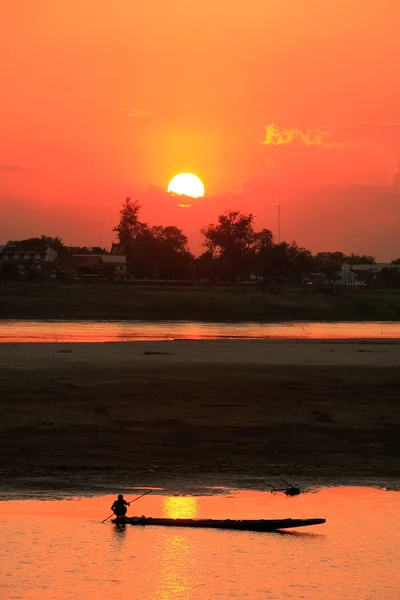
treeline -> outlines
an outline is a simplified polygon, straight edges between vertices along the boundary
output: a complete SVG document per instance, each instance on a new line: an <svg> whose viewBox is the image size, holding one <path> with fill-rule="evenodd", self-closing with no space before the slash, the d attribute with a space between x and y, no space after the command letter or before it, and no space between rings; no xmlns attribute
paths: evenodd
<svg viewBox="0 0 400 600"><path fill-rule="evenodd" d="M189 248L189 240L180 228L173 226L151 226L140 220L140 204L128 197L121 207L119 223L113 230L117 236L119 244L119 252L127 257L127 277L138 279L203 281L247 281L251 278L274 282L302 283L309 278L333 284L345 263L355 265L372 265L376 262L373 256L352 254L347 255L339 251L313 253L306 248L298 246L295 242L276 242L271 231L267 229L256 230L254 223L254 215L231 210L219 216L217 222L209 224L201 229L204 252L195 257ZM27 249L43 254L48 247L57 252L57 267L67 264L69 251L59 237L42 236L8 243L0 263L0 278L16 278L19 272L14 260L7 260L13 249L21 251ZM376 283L387 286L400 286L400 273L396 265L400 265L400 259L392 261L393 266L382 270L374 276L369 270L361 272L360 276L366 283L374 277ZM81 254L105 253L105 249L81 247L77 251ZM28 278L40 276L34 265L27 264L24 271ZM42 278L53 267L49 266L40 272Z"/></svg>
<svg viewBox="0 0 400 600"><path fill-rule="evenodd" d="M140 205L128 197L121 207L119 225L114 228L122 251L126 254L130 272L135 278L174 279L206 279L212 281L245 281L252 277L274 281L287 281L300 284L307 276L318 273L329 282L333 281L344 263L355 264L374 264L376 259L372 256L351 254L347 255L341 252L320 252L314 255L311 251L292 242L275 242L272 232L268 229L256 230L254 224L254 215L235 211L229 211L219 216L217 222L200 229L205 250L200 256L196 257L189 251L188 239L180 229L174 226L149 226L139 219Z"/></svg>

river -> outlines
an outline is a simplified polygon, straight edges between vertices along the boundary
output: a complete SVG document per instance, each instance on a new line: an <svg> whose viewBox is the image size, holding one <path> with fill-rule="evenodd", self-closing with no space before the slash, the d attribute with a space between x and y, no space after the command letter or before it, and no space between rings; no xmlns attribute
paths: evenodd
<svg viewBox="0 0 400 600"><path fill-rule="evenodd" d="M205 496L165 496L158 490L131 506L131 514L177 517L252 518L326 517L326 524L285 533L262 533L154 527L117 527L109 522L100 523L110 512L112 496L63 500L8 500L0 502L0 591L2 600L100 600L209 600L243 598L254 600L280 599L335 600L394 600L399 597L400 531L400 493L367 488L332 488L291 498L265 492L223 492ZM141 492L133 491L130 498Z"/></svg>
<svg viewBox="0 0 400 600"><path fill-rule="evenodd" d="M190 321L60 321L53 320L43 321L2 320L0 324L0 343L15 342L118 342L184 339L382 339L400 339L400 322L314 322L268 323L245 322L235 323L210 323Z"/></svg>

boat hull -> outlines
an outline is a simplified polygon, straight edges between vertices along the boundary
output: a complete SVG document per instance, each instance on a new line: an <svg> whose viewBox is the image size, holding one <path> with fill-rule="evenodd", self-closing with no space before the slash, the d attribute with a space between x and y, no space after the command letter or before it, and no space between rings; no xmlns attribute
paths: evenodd
<svg viewBox="0 0 400 600"><path fill-rule="evenodd" d="M257 520L239 520L193 519L181 519L141 517L120 517L112 520L113 523L120 524L129 524L135 526L153 526L176 527L205 528L224 529L263 532L274 531L322 524L326 522L324 518L302 519Z"/></svg>

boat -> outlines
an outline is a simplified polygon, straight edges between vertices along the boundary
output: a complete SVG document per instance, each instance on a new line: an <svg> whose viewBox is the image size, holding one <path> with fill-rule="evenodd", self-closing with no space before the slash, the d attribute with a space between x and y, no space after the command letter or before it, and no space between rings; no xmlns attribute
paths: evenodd
<svg viewBox="0 0 400 600"><path fill-rule="evenodd" d="M153 526L176 527L205 528L236 530L262 532L267 532L322 524L327 521L322 518L296 519L287 518L283 519L266 520L262 519L260 520L242 519L244 520L228 519L223 520L217 519L203 519L155 518L142 516L138 517L135 516L131 517L118 517L112 520L113 523L122 525L127 524L135 526Z"/></svg>

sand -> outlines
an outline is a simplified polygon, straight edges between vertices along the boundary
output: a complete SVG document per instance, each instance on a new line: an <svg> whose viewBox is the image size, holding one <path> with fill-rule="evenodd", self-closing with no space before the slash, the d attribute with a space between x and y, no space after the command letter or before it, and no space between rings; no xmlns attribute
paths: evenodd
<svg viewBox="0 0 400 600"><path fill-rule="evenodd" d="M333 340L329 341L309 340L171 340L173 341L90 343L29 343L25 344L11 343L0 344L0 366L15 369L47 369L66 365L119 367L128 365L142 367L209 364L240 365L315 365L400 366L400 340Z"/></svg>
<svg viewBox="0 0 400 600"><path fill-rule="evenodd" d="M106 492L140 486L155 486L182 493L217 486L264 489L285 479L303 487L340 484L367 484L397 487L400 461L400 401L400 344L383 340L378 342L300 341L180 341L94 344L0 344L0 492L52 490L73 494Z"/></svg>

